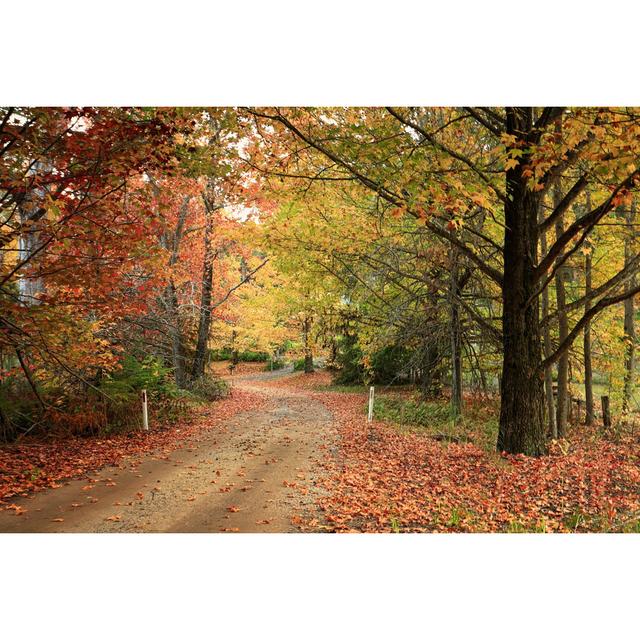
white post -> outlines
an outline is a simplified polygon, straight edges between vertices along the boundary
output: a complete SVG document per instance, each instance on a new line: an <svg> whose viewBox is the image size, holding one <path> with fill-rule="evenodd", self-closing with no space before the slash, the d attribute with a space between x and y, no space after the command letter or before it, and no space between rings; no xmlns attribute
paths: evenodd
<svg viewBox="0 0 640 640"><path fill-rule="evenodd" d="M372 422L373 417L374 399L374 388L372 385L370 388L369 400L368 415L368 422Z"/></svg>
<svg viewBox="0 0 640 640"><path fill-rule="evenodd" d="M142 404L142 408L143 428L144 432L149 430L148 417L147 394L146 388L141 391Z"/></svg>

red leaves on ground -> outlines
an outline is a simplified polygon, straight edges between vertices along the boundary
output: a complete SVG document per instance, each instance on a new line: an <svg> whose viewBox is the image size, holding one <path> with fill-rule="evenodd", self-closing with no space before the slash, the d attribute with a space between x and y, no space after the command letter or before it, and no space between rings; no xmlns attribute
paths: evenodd
<svg viewBox="0 0 640 640"><path fill-rule="evenodd" d="M323 392L316 389L329 383L329 377L325 372L272 381L269 386L292 386L324 403L334 416L337 433L332 452L326 456L326 477L318 483L324 490L319 505L332 529L336 531L563 531L616 530L624 520L640 514L640 442L631 439L616 443L597 437L586 429L575 430L569 440L553 445L550 455L540 458L501 455L486 452L472 443L445 444L415 433L401 433L391 425L380 422L367 424L364 409L367 398L362 394ZM309 522L291 520L305 530L314 528Z"/></svg>
<svg viewBox="0 0 640 640"><path fill-rule="evenodd" d="M399 432L385 423L372 423L369 434L362 411L363 397L344 394L327 394L324 401L339 419L341 465L332 464L334 472L327 485L332 494L321 501L330 522L339 530L354 528L378 531L408 530L413 531L495 531L516 530L567 531L591 526L602 527L612 526L616 511L630 513L640 510L640 474L637 469L638 443L622 445L601 440L594 442L583 434L574 434L567 456L557 451L543 458L492 455L471 444L451 444L444 446L424 436Z"/></svg>
<svg viewBox="0 0 640 640"><path fill-rule="evenodd" d="M187 441L192 442L204 436L213 429L221 429L224 422L230 417L247 410L259 408L264 400L259 394L235 388L230 397L199 407L180 424L161 425L147 433L138 432L94 438L75 437L45 441L25 438L22 442L0 447L0 508L5 507L8 498L59 485L54 481L76 477L104 466L117 464L125 457L143 454L162 447L166 453L180 447ZM88 484L81 489L88 491L93 488L93 484ZM105 484L111 486L116 483Z"/></svg>

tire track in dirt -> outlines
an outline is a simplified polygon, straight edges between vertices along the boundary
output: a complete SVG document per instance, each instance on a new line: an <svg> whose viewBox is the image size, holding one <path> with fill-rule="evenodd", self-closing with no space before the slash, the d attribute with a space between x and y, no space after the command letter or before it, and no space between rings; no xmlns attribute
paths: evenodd
<svg viewBox="0 0 640 640"><path fill-rule="evenodd" d="M153 454L134 461L129 468L104 467L88 482L86 478L72 481L59 489L38 493L18 501L26 510L22 516L8 511L0 512L0 532L279 532L298 531L291 518L297 515L320 518L315 503L319 491L315 485L327 436L333 432L331 414L320 402L291 389L261 386L261 381L283 376L288 372L234 378L234 385L267 396L268 402L258 410L239 414L224 423L224 432L215 431L167 455Z"/></svg>

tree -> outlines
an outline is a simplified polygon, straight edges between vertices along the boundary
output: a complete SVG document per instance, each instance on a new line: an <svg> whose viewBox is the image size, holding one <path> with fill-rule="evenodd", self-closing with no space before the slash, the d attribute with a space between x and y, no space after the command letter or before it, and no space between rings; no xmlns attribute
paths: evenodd
<svg viewBox="0 0 640 640"><path fill-rule="evenodd" d="M0 348L14 349L28 379L27 366L43 363L61 375L84 379L91 368L95 371L118 361L106 336L106 328L138 304L128 293L132 288L142 291L147 284L140 279L132 258L142 267L154 218L131 208L128 188L146 170L171 161L171 136L183 125L173 110L94 108L2 108L0 119L2 169L0 173L0 249L2 253L0 276L0 313L2 329Z"/></svg>
<svg viewBox="0 0 640 640"><path fill-rule="evenodd" d="M636 164L639 148L640 114L632 109L583 109L508 107L501 109L246 109L264 136L275 138L270 157L255 156L254 164L262 163L264 169L299 181L355 181L372 192L388 211L397 209L418 219L436 236L453 244L501 293L502 376L500 425L497 448L508 452L541 455L546 451L546 430L544 420L544 371L564 356L583 329L599 312L638 293L638 288L619 289L630 276L631 269L623 269L590 292L591 307L568 328L565 336L548 356L542 357L542 336L539 309L541 295L569 259L579 250L599 223L619 205L629 200L640 176ZM539 255L540 235L576 206L590 184L599 197L596 206L581 213L559 233L544 255ZM452 232L460 225L468 229L480 210L490 213L493 229L474 231L474 244ZM545 194L556 184L555 204L542 221L538 220ZM299 166L314 170L297 172ZM556 125L563 118L561 131Z"/></svg>

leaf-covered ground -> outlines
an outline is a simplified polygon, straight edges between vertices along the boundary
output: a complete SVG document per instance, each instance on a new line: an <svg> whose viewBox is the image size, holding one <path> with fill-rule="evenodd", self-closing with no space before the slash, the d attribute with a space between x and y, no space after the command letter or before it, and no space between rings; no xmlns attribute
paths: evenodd
<svg viewBox="0 0 640 640"><path fill-rule="evenodd" d="M471 443L443 443L419 434L402 432L393 425L377 421L368 426L365 413L366 397L362 394L328 392L319 389L330 383L327 373L317 373L311 376L298 376L271 383L278 385L294 385L321 400L334 414L339 435L338 451L327 459L327 475L323 485L327 492L320 502L327 522L336 531L450 531L473 532L518 531L636 531L640 515L640 447L636 439L612 443L585 429L575 430L567 440L553 445L550 455L538 459L521 456L503 456L488 452Z"/></svg>
<svg viewBox="0 0 640 640"><path fill-rule="evenodd" d="M10 503L13 497L49 488L56 488L62 480L78 476L106 465L114 465L131 456L137 456L160 449L167 453L189 442L197 441L204 433L214 429L222 429L226 420L243 411L259 408L265 400L261 395L244 390L234 389L230 397L208 404L201 405L177 424L161 425L147 433L137 432L100 438L86 437L75 437L49 440L27 439L17 444L0 447L0 508L15 508Z"/></svg>
<svg viewBox="0 0 640 640"><path fill-rule="evenodd" d="M448 443L380 421L366 423L366 394L328 391L329 375L323 372L312 375L289 375L264 383L268 386L283 387L319 399L335 418L322 435L328 453L316 476L324 522L296 516L296 524L302 531L449 531L472 532L517 531L637 531L640 517L640 446L636 438L614 441L601 437L596 430L574 429L567 440L554 444L550 455L537 459L520 456L501 456L472 443ZM198 408L188 419L147 433L135 433L102 438L70 438L46 441L34 440L0 448L0 507L12 508L12 498L59 485L64 479L76 477L109 464L121 464L124 458L139 458L152 451L168 452L204 437L211 430L224 430L228 419L244 411L259 408L266 400L262 394L236 388L230 398Z"/></svg>

